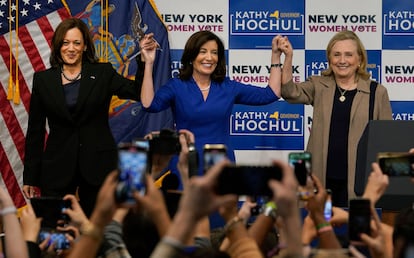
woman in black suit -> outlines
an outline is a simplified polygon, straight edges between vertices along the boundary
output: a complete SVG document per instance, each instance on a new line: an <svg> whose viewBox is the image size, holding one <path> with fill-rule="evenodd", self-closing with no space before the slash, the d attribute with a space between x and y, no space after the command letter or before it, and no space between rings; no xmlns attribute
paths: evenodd
<svg viewBox="0 0 414 258"><path fill-rule="evenodd" d="M108 114L111 97L115 95L122 99L139 99L141 82L134 82L123 77L115 71L110 63L98 63L95 54L95 50L88 27L79 18L64 19L56 29L52 41L50 61L51 68L34 74L27 132L23 179L24 184L23 189L25 196L29 198L40 195L45 196L63 196L69 193L78 193L82 207L86 214L90 214L94 206L97 192L107 174L117 168L117 148L108 123ZM50 130L45 143L46 119Z"/></svg>

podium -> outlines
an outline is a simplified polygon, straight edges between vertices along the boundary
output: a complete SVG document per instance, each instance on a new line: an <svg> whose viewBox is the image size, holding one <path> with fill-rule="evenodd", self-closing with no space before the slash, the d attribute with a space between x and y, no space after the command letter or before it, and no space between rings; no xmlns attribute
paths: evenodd
<svg viewBox="0 0 414 258"><path fill-rule="evenodd" d="M392 120L373 120L368 123L358 144L357 153L355 181L354 191L358 196L362 196L368 177L372 170L371 163L376 161L378 152L407 152L414 147L414 121ZM376 207L379 207L386 211L398 211L406 207L411 207L414 201L414 183L411 182L411 177L390 177L388 187L382 198L377 202Z"/></svg>

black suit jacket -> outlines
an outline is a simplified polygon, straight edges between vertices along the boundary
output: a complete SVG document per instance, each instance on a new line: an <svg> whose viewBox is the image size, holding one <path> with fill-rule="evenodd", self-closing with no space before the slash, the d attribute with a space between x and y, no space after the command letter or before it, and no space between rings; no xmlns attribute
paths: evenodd
<svg viewBox="0 0 414 258"><path fill-rule="evenodd" d="M79 170L83 178L89 183L95 185L100 185L108 173L117 167L117 148L108 123L108 114L111 98L114 94L123 99L131 99L138 100L140 95L140 82L135 82L127 79L118 74L109 63L100 63L92 64L83 62L79 93L74 113L70 114L67 108L61 78L60 68L52 68L34 74L27 133L26 138L23 180L25 185L44 187L51 189L61 189L67 187ZM50 129L45 145L46 119Z"/></svg>

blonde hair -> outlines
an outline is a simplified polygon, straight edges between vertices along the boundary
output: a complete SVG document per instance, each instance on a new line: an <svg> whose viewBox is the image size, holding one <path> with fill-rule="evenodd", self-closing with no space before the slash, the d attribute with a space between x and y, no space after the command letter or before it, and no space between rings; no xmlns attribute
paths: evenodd
<svg viewBox="0 0 414 258"><path fill-rule="evenodd" d="M358 36L353 32L348 30L344 30L335 34L331 39L328 44L326 51L326 56L329 63L330 63L330 55L333 47L338 41L347 40L349 39L354 41L357 46L357 52L360 58L360 64L356 72L355 80L357 81L359 77L365 79L369 79L371 75L367 70L367 53L365 48ZM333 75L333 69L329 66L326 70L322 71L322 75L330 76Z"/></svg>

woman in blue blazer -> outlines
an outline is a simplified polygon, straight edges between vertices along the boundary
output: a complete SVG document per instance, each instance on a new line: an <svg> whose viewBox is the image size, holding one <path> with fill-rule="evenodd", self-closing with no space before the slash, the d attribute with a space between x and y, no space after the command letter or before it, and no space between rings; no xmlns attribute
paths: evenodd
<svg viewBox="0 0 414 258"><path fill-rule="evenodd" d="M52 39L52 47L50 59L51 68L34 74L25 149L25 154L23 180L24 184L23 189L25 196L29 198L40 195L45 196L63 196L69 193L77 193L81 204L86 214L90 214L94 206L96 195L104 179L109 172L117 168L117 148L108 123L108 113L111 99L114 94L122 99L131 99L138 100L140 95L139 82L134 82L123 77L116 72L110 63L98 63L95 54L94 45L87 26L79 18L65 19L57 28ZM46 123L50 131L46 133Z"/></svg>

